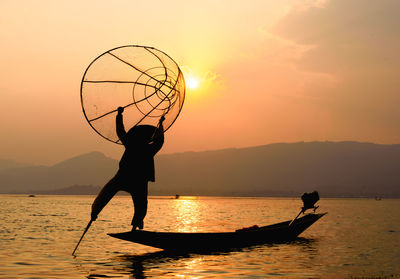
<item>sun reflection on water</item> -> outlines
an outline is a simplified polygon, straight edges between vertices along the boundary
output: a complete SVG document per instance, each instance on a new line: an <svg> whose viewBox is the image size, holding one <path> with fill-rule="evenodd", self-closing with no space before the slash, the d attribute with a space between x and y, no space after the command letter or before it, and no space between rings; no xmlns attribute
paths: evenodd
<svg viewBox="0 0 400 279"><path fill-rule="evenodd" d="M177 230L180 232L194 232L198 230L198 225L200 221L200 205L198 199L192 199L188 197L184 199L176 199L173 204L174 216L176 216Z"/></svg>

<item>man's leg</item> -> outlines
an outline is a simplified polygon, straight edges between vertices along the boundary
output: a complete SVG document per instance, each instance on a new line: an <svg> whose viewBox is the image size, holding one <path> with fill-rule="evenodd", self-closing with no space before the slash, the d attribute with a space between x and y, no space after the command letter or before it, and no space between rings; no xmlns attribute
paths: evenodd
<svg viewBox="0 0 400 279"><path fill-rule="evenodd" d="M118 174L117 174L104 186L97 196L92 205L92 209L91 216L92 220L96 220L98 215L101 211L119 190L120 188L120 180Z"/></svg>
<svg viewBox="0 0 400 279"><path fill-rule="evenodd" d="M135 230L137 226L139 229L143 229L144 223L143 225L143 221L147 213L147 207L148 203L147 199L148 193L148 185L147 181L142 181L141 183L134 188L136 188L134 192L131 192L131 194L134 206L134 215L131 223L133 227L132 229Z"/></svg>

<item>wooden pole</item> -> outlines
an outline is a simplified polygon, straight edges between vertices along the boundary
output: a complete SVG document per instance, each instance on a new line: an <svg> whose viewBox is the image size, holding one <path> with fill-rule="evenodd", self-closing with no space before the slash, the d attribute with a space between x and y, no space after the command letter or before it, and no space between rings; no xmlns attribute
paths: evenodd
<svg viewBox="0 0 400 279"><path fill-rule="evenodd" d="M74 250L72 253L72 255L73 257L78 247L84 236L88 230L91 225L93 221L93 219L91 219L88 224L83 233Z"/></svg>
<svg viewBox="0 0 400 279"><path fill-rule="evenodd" d="M288 226L290 226L300 215L300 214L304 212L303 209L302 209L296 217L290 222Z"/></svg>

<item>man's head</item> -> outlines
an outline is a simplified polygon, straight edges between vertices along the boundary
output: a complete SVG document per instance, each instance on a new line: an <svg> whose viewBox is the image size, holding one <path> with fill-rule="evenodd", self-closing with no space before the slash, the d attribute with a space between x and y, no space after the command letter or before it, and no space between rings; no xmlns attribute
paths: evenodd
<svg viewBox="0 0 400 279"><path fill-rule="evenodd" d="M154 133L155 135L156 127L149 125L137 125L139 126L135 126L128 131L127 136L128 145L145 145L150 143L153 139L153 137Z"/></svg>

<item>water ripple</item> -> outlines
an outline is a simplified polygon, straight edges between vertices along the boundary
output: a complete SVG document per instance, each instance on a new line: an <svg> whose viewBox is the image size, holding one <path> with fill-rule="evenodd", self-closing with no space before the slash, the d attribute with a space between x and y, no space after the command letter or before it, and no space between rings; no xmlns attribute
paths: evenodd
<svg viewBox="0 0 400 279"><path fill-rule="evenodd" d="M366 278L378 275L383 278L398 278L400 257L400 204L399 200L381 200L378 207L375 200L329 199L320 201L320 206L329 213L294 241L254 246L240 249L229 249L217 252L177 254L164 252L154 248L134 244L109 238L106 233L119 232L129 230L133 211L130 197L116 197L104 210L88 232L75 257L70 256L89 219L90 208L93 197L44 196L34 200L21 196L0 196L2 207L0 214L0 277L7 278L184 278ZM161 231L228 231L257 224L263 225L291 219L297 214L302 201L290 199L252 198L204 198L176 200L175 199L149 199L149 211L145 223L146 229Z"/></svg>

